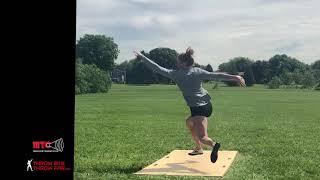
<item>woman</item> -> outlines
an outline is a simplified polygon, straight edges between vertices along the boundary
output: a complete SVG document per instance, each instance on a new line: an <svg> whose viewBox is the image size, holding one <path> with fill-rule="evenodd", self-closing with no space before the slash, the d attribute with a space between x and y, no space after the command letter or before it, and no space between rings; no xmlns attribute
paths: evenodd
<svg viewBox="0 0 320 180"><path fill-rule="evenodd" d="M214 80L233 81L237 82L240 86L244 87L245 83L244 79L240 76L231 75L224 73L209 72L199 68L193 66L194 62L193 55L194 51L189 47L186 52L178 55L177 60L177 65L178 69L176 70L167 69L160 66L139 52L134 50L134 54L138 57L136 58L142 59L145 65L150 68L153 72L158 73L175 81L181 91L188 106L190 107L191 115L186 121L187 126L190 131L195 142L196 146L193 151L188 154L191 155L198 155L203 154L201 143L209 146L212 148L211 157L211 162L214 163L218 160L218 151L220 147L220 143L214 141L209 137L207 132L208 120L212 113L212 109L211 98L207 91L202 87L202 80Z"/></svg>

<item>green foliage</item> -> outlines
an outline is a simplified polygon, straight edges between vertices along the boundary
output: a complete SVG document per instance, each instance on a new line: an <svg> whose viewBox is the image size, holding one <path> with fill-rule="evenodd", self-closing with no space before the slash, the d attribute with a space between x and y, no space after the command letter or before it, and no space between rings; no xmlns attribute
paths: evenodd
<svg viewBox="0 0 320 180"><path fill-rule="evenodd" d="M220 71L227 72L233 74L237 74L239 72L245 72L245 71L249 66L251 69L251 66L253 62L251 59L243 57L235 57L237 58L230 59L229 62L220 64L218 68Z"/></svg>
<svg viewBox="0 0 320 180"><path fill-rule="evenodd" d="M270 58L269 60L270 76L269 78L271 78L275 76L279 76L281 74L285 72L292 72L296 69L304 69L307 67L306 64L303 63L294 58L292 58L288 56L285 54L281 55L276 55Z"/></svg>
<svg viewBox="0 0 320 180"><path fill-rule="evenodd" d="M288 85L294 83L296 83L294 79L295 75L294 77L292 72L284 71L279 75L279 77L283 85ZM300 78L298 75L297 78Z"/></svg>
<svg viewBox="0 0 320 180"><path fill-rule="evenodd" d="M148 55L147 53L146 56L153 60L156 63L165 68L170 69L176 69L176 62L178 54L175 50L168 48L155 48L150 51ZM153 77L155 78L153 83L168 84L172 83L172 80L158 74L154 74Z"/></svg>
<svg viewBox="0 0 320 180"><path fill-rule="evenodd" d="M256 83L261 84L267 84L272 87L277 87L277 83L281 81L281 85L291 88L294 87L310 88L320 83L320 60L316 61L309 66L302 62L285 54L280 55L278 54L272 57L267 61L262 60L254 61L245 57L236 57L229 60L229 62L223 63L218 66L219 71L226 72L237 76L239 72L244 72L244 76L247 86L250 86ZM76 43L76 64L93 64L106 72L112 71L115 67L120 70L127 72L127 82L134 84L152 84L154 83L169 84L175 83L171 80L158 74L152 72L140 61L136 59L129 61L125 61L117 65L114 62L120 52L117 45L114 41L112 37L107 37L104 35L94 35L86 34ZM156 48L147 53L143 51L141 52L154 61L159 65L169 69L176 69L176 60L178 53L173 49L163 47L159 48ZM78 82L75 89L76 93L99 91L102 89L100 88L89 88L92 90L88 90L90 81L84 81L82 77L88 76L78 72L77 77ZM213 71L212 66L209 64L206 66L196 63L193 65L211 72ZM233 82L224 82L231 86L237 86L237 83Z"/></svg>
<svg viewBox="0 0 320 180"><path fill-rule="evenodd" d="M111 81L110 77L108 73L100 69L95 65L94 64L88 65L89 64L76 63L75 90L75 94L93 93L104 92L108 92L111 86Z"/></svg>
<svg viewBox="0 0 320 180"><path fill-rule="evenodd" d="M206 67L205 65L204 71L205 70L209 72L213 72L213 68L212 67L209 63ZM204 82L208 82L211 80L204 80ZM201 68L201 67L200 66L200 68Z"/></svg>
<svg viewBox="0 0 320 180"><path fill-rule="evenodd" d="M317 82L320 84L320 60L318 60L314 62L311 66L314 76Z"/></svg>
<svg viewBox="0 0 320 180"><path fill-rule="evenodd" d="M130 84L150 84L154 83L155 75L152 71L143 64L143 62L137 59L135 59L128 62L126 70L127 76L127 83Z"/></svg>
<svg viewBox="0 0 320 180"><path fill-rule="evenodd" d="M206 66L202 65L199 64L195 62L193 66L193 67L197 67L205 70Z"/></svg>
<svg viewBox="0 0 320 180"><path fill-rule="evenodd" d="M311 71L307 71L303 74L301 83L303 88L313 88L316 84L317 83L315 78Z"/></svg>
<svg viewBox="0 0 320 180"><path fill-rule="evenodd" d="M302 80L304 71L300 70L301 69L297 69L295 70L291 73L289 73L292 77L292 81L296 84L302 84Z"/></svg>
<svg viewBox="0 0 320 180"><path fill-rule="evenodd" d="M313 64L312 62L311 68L314 69L320 70L320 60L315 61Z"/></svg>
<svg viewBox="0 0 320 180"><path fill-rule="evenodd" d="M114 61L118 56L119 52L118 45L114 42L113 38L104 36L105 35L91 35L87 34L80 38L76 45L76 57L81 58L82 58L82 63L85 64L94 64L101 69L105 71L109 71L113 69L114 67Z"/></svg>
<svg viewBox="0 0 320 180"><path fill-rule="evenodd" d="M127 70L129 65L129 61L126 61L122 62L122 63L118 65L118 64L115 65L115 69L120 69L118 70L126 71Z"/></svg>
<svg viewBox="0 0 320 180"><path fill-rule="evenodd" d="M254 76L252 70L253 69L249 66L248 65L245 69L244 76L245 82L246 80L246 85L249 86L253 86L255 82Z"/></svg>
<svg viewBox="0 0 320 180"><path fill-rule="evenodd" d="M281 83L282 83L279 77L276 76L271 79L271 80L268 84L268 88L272 89L276 89L280 87Z"/></svg>
<svg viewBox="0 0 320 180"><path fill-rule="evenodd" d="M209 63L205 68L205 70L209 72L213 72L213 69L211 65Z"/></svg>
<svg viewBox="0 0 320 180"><path fill-rule="evenodd" d="M225 72L230 73L228 74L238 75L239 72L244 72L244 78L246 82L247 86L252 86L255 82L254 76L252 71L252 67L253 61L248 58L242 57L237 57L230 60L229 61L229 62L219 65L219 70ZM230 86L236 86L239 85L235 82L233 82L227 81L226 84Z"/></svg>
<svg viewBox="0 0 320 180"><path fill-rule="evenodd" d="M252 64L252 71L254 75L254 78L257 84L264 84L270 81L269 77L270 71L269 65L268 61L262 61L258 60Z"/></svg>
<svg viewBox="0 0 320 180"><path fill-rule="evenodd" d="M316 61L310 66L305 64L294 58L288 56L284 54L280 55L276 55L270 58L269 61L263 61L259 60L252 63L252 61L246 58L240 57L232 59L229 62L220 64L219 67L220 71L227 72L231 74L235 74L239 72L245 71L245 79L248 86L255 84L253 83L264 84L268 84L268 87L273 88L284 87L289 88L298 87L305 88L309 88L313 87L316 83L320 83L320 60ZM228 85L237 85L231 82L227 82Z"/></svg>
<svg viewBox="0 0 320 180"><path fill-rule="evenodd" d="M316 69L313 69L312 72L317 82L320 83L320 70Z"/></svg>
<svg viewBox="0 0 320 180"><path fill-rule="evenodd" d="M144 64L140 59L133 59L129 61L126 61L118 65L117 64L117 68L121 70L125 70L127 74L127 83L132 84L153 84L157 83L164 84L172 84L173 82L172 80L162 76L153 72L146 66ZM147 53L144 51L140 52L143 54L147 57L151 59L156 63L163 67L167 68L168 69L176 69L176 59L178 54L175 50L168 48L156 48Z"/></svg>

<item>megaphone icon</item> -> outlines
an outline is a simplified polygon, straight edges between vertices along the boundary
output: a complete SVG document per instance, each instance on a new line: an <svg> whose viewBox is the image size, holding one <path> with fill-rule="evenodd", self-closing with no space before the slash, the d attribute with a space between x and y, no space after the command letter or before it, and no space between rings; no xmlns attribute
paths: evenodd
<svg viewBox="0 0 320 180"><path fill-rule="evenodd" d="M59 139L54 141L49 144L48 143L48 147L50 147L58 151L58 152L62 152L64 147L64 145L63 138L61 138Z"/></svg>

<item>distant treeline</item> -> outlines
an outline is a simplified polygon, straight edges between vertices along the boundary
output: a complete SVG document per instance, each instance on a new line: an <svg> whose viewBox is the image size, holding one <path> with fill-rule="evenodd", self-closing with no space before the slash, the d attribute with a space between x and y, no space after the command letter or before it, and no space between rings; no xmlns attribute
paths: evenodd
<svg viewBox="0 0 320 180"><path fill-rule="evenodd" d="M169 79L154 73L147 68L140 60L136 59L127 60L119 64L113 62L117 59L119 52L118 45L114 42L113 38L107 37L103 35L90 35L86 34L76 43L76 93L107 92L111 85L110 72L116 69L126 72L126 84L170 84L174 83ZM270 88L288 87L292 88L308 88L319 87L320 81L320 60L317 60L313 63L309 65L302 62L297 59L284 54L280 55L276 54L268 60L255 60L245 57L236 57L228 60L218 66L218 71L226 72L232 74L244 73L244 77L248 86L255 84L266 84ZM166 47L152 49L148 52L143 51L141 52L161 66L171 69L176 69L176 58L178 54L176 50ZM213 72L213 70L210 64L206 65L201 65L196 63L194 66ZM231 82L227 84L233 86Z"/></svg>

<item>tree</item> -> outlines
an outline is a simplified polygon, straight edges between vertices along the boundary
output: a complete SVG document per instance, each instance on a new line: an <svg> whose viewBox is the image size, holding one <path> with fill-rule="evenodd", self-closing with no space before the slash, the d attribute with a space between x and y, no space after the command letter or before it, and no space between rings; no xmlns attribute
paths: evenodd
<svg viewBox="0 0 320 180"><path fill-rule="evenodd" d="M315 61L315 62L311 64L311 68L314 69L320 70L320 60L319 60Z"/></svg>
<svg viewBox="0 0 320 180"><path fill-rule="evenodd" d="M233 74L237 74L239 72L243 72L247 69L248 65L250 68L253 62L253 61L248 58L242 57L235 57L237 58L230 59L229 62L220 64L218 68L219 68L219 70Z"/></svg>
<svg viewBox="0 0 320 180"><path fill-rule="evenodd" d="M264 84L270 81L270 79L268 79L270 72L269 64L268 61L264 61L258 60L252 64L252 70L254 77L255 80L257 84Z"/></svg>
<svg viewBox="0 0 320 180"><path fill-rule="evenodd" d="M255 83L254 76L252 71L252 67L253 61L248 58L242 57L235 57L237 58L230 59L229 62L220 64L218 68L219 68L219 71L226 72L230 74L237 75L238 75L239 72L244 72L245 74L244 78L248 86L250 86L254 84ZM226 84L230 86L235 86L238 84L234 82L227 81Z"/></svg>
<svg viewBox="0 0 320 180"><path fill-rule="evenodd" d="M114 69L118 69L124 71L126 71L127 70L129 65L129 60L128 62L127 60L119 64L115 64L115 65Z"/></svg>
<svg viewBox="0 0 320 180"><path fill-rule="evenodd" d="M302 83L303 76L304 72L303 71L299 69L295 69L292 74L292 78L294 83L298 85L301 85Z"/></svg>
<svg viewBox="0 0 320 180"><path fill-rule="evenodd" d="M194 63L193 67L197 67L205 70L206 66L198 64L199 63Z"/></svg>
<svg viewBox="0 0 320 180"><path fill-rule="evenodd" d="M127 74L127 83L130 84L150 84L155 83L154 81L155 77L153 76L155 76L153 72L143 64L143 62L137 59L132 59L134 60L129 61L126 72Z"/></svg>
<svg viewBox="0 0 320 180"><path fill-rule="evenodd" d="M195 62L193 66L196 67L200 68L201 67L200 64L196 63Z"/></svg>
<svg viewBox="0 0 320 180"><path fill-rule="evenodd" d="M209 72L213 72L213 69L211 65L209 63L208 65L203 67L202 69L203 69ZM204 82L208 82L211 80L204 80ZM201 68L201 65L199 65L200 67L198 68Z"/></svg>
<svg viewBox="0 0 320 180"><path fill-rule="evenodd" d="M168 48L154 48L156 49L152 49L149 53L149 58L151 59L158 64L163 67L170 69L176 69L176 62L178 54L175 50Z"/></svg>
<svg viewBox="0 0 320 180"><path fill-rule="evenodd" d="M254 76L252 70L251 66L247 66L245 69L244 74L244 78L247 86L253 86L255 82Z"/></svg>
<svg viewBox="0 0 320 180"><path fill-rule="evenodd" d="M205 70L209 72L213 72L213 69L211 65L209 64L208 64L205 69Z"/></svg>
<svg viewBox="0 0 320 180"><path fill-rule="evenodd" d="M223 72L227 72L231 74L237 74L238 71L236 67L234 62L230 61L229 62L220 64L218 67L218 70Z"/></svg>
<svg viewBox="0 0 320 180"><path fill-rule="evenodd" d="M288 70L284 70L279 76L280 79L283 85L289 85L293 83L294 83L296 84L298 83L295 83L294 78L293 72L289 72Z"/></svg>
<svg viewBox="0 0 320 180"><path fill-rule="evenodd" d="M153 61L161 66L166 68L169 69L176 69L176 62L178 54L175 50L168 48L155 48L148 53L150 54L146 54L146 56L153 60ZM166 77L162 76L158 74L155 74L154 77L155 77L155 81L156 83L160 83L171 84L172 82L172 80Z"/></svg>
<svg viewBox="0 0 320 180"><path fill-rule="evenodd" d="M307 71L303 74L302 81L302 87L305 88L311 88L316 85L317 82L311 71Z"/></svg>
<svg viewBox="0 0 320 180"><path fill-rule="evenodd" d="M114 61L118 56L119 52L118 45L114 42L113 38L104 36L105 35L92 35L86 34L77 42L76 47L76 57L81 58L82 58L82 63L85 64L94 64L98 67L105 71L109 71L113 69L114 65Z"/></svg>
<svg viewBox="0 0 320 180"><path fill-rule="evenodd" d="M306 64L303 63L294 58L289 57L285 54L281 54L283 55L276 55L270 58L269 60L270 70L271 70L268 78L270 79L275 76L279 76L281 74L285 71L288 72L292 72L296 69L304 69L307 67Z"/></svg>
<svg viewBox="0 0 320 180"><path fill-rule="evenodd" d="M311 66L312 70L315 78L319 85L320 83L320 60L315 61L312 65L311 63Z"/></svg>

